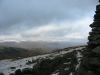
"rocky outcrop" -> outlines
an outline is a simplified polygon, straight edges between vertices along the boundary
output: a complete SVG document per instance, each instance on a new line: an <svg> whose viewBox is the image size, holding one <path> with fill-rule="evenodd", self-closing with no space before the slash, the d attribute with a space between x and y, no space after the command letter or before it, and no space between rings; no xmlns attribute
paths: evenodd
<svg viewBox="0 0 100 75"><path fill-rule="evenodd" d="M0 75L5 75L2 73L0 73Z"/></svg>
<svg viewBox="0 0 100 75"><path fill-rule="evenodd" d="M9 74L12 75L72 75L70 74L76 75L75 71L77 70L79 64L79 60L77 60L81 58L81 54L79 54L81 50L85 49L84 48L78 51L79 50L76 50L71 52L67 52L64 54L61 53L61 55L58 55L52 58L51 56L49 57L38 59L36 63L34 64L33 68L30 68L18 69L13 73Z"/></svg>
<svg viewBox="0 0 100 75"><path fill-rule="evenodd" d="M79 69L77 75L100 75L100 4L96 6L96 13L95 11L96 14L94 16L94 22L89 26L93 29L92 30L89 34L88 41L89 39L88 45L86 51L84 51L84 56L81 62L80 68ZM100 3L100 0L99 1Z"/></svg>

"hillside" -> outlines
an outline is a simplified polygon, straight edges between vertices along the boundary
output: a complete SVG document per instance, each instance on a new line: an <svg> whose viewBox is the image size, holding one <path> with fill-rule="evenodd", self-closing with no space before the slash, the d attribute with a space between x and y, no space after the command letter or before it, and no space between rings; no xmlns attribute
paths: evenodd
<svg viewBox="0 0 100 75"><path fill-rule="evenodd" d="M16 59L23 58L27 57L34 56L42 54L46 53L41 51L44 51L41 49L35 49L29 50L21 48L11 47L0 47L0 60L5 59Z"/></svg>
<svg viewBox="0 0 100 75"><path fill-rule="evenodd" d="M62 49L58 51L53 52L53 53L41 55L31 57L17 60L14 61L10 60L4 60L0 61L1 66L0 67L0 72L2 72L6 75L73 75L78 68L80 64L80 62L82 55L81 53L84 51L85 47L84 46L80 46L78 47L73 47ZM10 74L11 73L13 74Z"/></svg>
<svg viewBox="0 0 100 75"><path fill-rule="evenodd" d="M59 49L63 48L76 46L83 45L86 43L81 43L77 41L78 42L65 42L67 41L63 42L50 42L38 41L34 42L36 41L32 42L34 41L28 41L14 42L9 41L7 42L0 42L0 46L13 47L21 48L30 49L36 48L49 49L51 50L59 48L57 49Z"/></svg>

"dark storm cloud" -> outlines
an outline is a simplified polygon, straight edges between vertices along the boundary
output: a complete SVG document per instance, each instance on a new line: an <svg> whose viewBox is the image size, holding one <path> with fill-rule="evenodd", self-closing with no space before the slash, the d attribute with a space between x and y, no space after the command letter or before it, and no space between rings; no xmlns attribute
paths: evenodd
<svg viewBox="0 0 100 75"><path fill-rule="evenodd" d="M37 27L48 24L48 23L55 22L59 22L65 20L69 20L71 21L78 20L88 15L91 16L91 12L93 13L94 9L95 11L95 6L97 2L96 0L1 0L0 5L0 34L4 34L13 33L26 30L32 28Z"/></svg>

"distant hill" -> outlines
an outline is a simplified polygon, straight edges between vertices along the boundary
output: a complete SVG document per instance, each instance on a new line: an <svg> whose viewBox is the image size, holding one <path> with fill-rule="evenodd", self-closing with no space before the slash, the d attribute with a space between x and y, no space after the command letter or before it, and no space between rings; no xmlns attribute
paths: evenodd
<svg viewBox="0 0 100 75"><path fill-rule="evenodd" d="M35 49L29 50L21 48L11 47L5 47L1 46L0 49L0 60L5 59L16 59L28 57L32 56L39 55L46 53L47 52L45 52L41 49Z"/></svg>
<svg viewBox="0 0 100 75"><path fill-rule="evenodd" d="M50 50L59 49L69 47L77 46L81 45L85 45L85 43L77 42L52 42L38 41L24 41L18 42L12 41L14 42L9 41L7 42L0 42L0 46L13 47L23 48L28 49L40 48L44 49L48 50L46 49Z"/></svg>

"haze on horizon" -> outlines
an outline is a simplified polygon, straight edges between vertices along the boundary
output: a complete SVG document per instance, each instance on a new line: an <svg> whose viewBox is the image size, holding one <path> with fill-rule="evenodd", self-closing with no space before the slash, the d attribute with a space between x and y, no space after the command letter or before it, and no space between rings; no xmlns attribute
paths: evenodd
<svg viewBox="0 0 100 75"><path fill-rule="evenodd" d="M82 43L86 43L88 34L89 30L90 32L89 24L93 23L92 22L95 9L95 5L97 4L98 0L0 0L0 42L11 41L18 41L16 42L25 41L46 41L50 42L53 41L60 42L64 41L69 42L75 42L79 41Z"/></svg>

